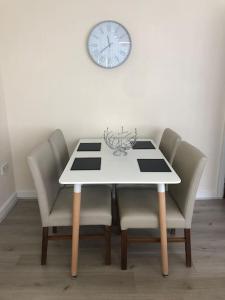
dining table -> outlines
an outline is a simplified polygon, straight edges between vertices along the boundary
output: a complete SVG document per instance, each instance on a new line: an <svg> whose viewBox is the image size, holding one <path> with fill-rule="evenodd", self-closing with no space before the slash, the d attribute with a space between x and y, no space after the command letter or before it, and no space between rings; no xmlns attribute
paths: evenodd
<svg viewBox="0 0 225 300"><path fill-rule="evenodd" d="M115 156L112 149L110 149L103 138L93 138L89 139L82 138L78 142L64 170L59 179L59 182L64 185L73 185L72 231L72 244L71 273L72 277L76 277L78 273L79 232L80 220L80 210L82 198L82 185L118 185L116 184L137 185L149 184L157 186L158 198L159 223L160 233L162 275L167 276L169 272L168 259L167 236L166 209L166 185L173 184L179 184L181 180L153 140L144 138L138 139L133 148L127 151L127 155Z"/></svg>

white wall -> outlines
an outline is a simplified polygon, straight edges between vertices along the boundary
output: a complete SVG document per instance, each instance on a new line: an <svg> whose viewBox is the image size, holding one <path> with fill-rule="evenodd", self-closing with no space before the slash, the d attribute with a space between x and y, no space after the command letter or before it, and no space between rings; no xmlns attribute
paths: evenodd
<svg viewBox="0 0 225 300"><path fill-rule="evenodd" d="M0 176L0 222L4 218L8 211L15 202L15 186L13 174L12 158L11 153L11 149L9 139L9 135L7 121L7 117L4 99L4 95L1 83L1 75L0 77L0 166L4 162L8 162L8 170L4 176Z"/></svg>
<svg viewBox="0 0 225 300"><path fill-rule="evenodd" d="M28 191L34 189L26 161L26 156L33 147L48 136L51 131L59 126L64 132L71 149L77 137L100 137L107 125L114 128L122 124L126 127L137 127L140 136L151 136L158 141L164 127L168 126L179 132L183 138L200 148L208 157L208 163L199 191L199 196L216 197L222 138L223 103L225 70L225 20L224 16L225 0L191 0L187 1L177 0L141 0L137 1L125 0L106 1L102 0L41 0L37 1L25 0L16 1L10 0L0 0L0 62L2 66L2 76L8 115L10 135L12 147L17 191ZM89 31L94 24L105 19L114 19L125 25L131 34L133 47L130 57L125 64L115 70L105 70L96 66L88 57L86 49L86 41Z"/></svg>

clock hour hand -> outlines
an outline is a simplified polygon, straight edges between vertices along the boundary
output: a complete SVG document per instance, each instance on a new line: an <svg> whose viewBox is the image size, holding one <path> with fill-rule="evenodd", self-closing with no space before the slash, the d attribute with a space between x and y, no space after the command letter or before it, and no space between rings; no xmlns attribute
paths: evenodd
<svg viewBox="0 0 225 300"><path fill-rule="evenodd" d="M109 36L107 34L107 39L109 47L110 47L110 45Z"/></svg>
<svg viewBox="0 0 225 300"><path fill-rule="evenodd" d="M107 35L108 46L110 47L113 43L110 43L109 36Z"/></svg>

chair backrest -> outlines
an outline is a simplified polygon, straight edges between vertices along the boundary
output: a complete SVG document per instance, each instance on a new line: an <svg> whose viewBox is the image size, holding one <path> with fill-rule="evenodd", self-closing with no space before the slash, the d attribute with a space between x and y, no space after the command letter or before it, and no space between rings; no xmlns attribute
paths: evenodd
<svg viewBox="0 0 225 300"><path fill-rule="evenodd" d="M49 139L48 139L55 157L57 163L58 173L59 177L61 175L69 159L69 155L68 150L64 136L61 130L59 129L57 129L50 135Z"/></svg>
<svg viewBox="0 0 225 300"><path fill-rule="evenodd" d="M196 148L190 144L184 141L179 144L174 160L173 165L174 169L181 179L181 184L169 185L169 192L174 200L175 200L182 213L185 218L186 224L186 228L190 228L191 226L195 200L197 191L202 174L207 160L204 154Z"/></svg>
<svg viewBox="0 0 225 300"><path fill-rule="evenodd" d="M179 145L181 141L181 137L175 132L169 128L166 128L163 133L160 143L159 148L162 152L171 165L173 162L177 148Z"/></svg>
<svg viewBox="0 0 225 300"><path fill-rule="evenodd" d="M42 222L42 226L47 226L47 219L50 213L59 191L60 187L58 179L58 172L56 162L50 144L46 141L33 150L28 157L28 162L32 175L38 196L38 200Z"/></svg>

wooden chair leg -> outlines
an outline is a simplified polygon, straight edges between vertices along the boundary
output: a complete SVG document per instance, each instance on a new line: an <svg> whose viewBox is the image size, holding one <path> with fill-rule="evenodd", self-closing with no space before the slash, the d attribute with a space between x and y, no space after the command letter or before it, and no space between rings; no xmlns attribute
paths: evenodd
<svg viewBox="0 0 225 300"><path fill-rule="evenodd" d="M57 227L55 225L52 229L53 233L57 233Z"/></svg>
<svg viewBox="0 0 225 300"><path fill-rule="evenodd" d="M111 203L112 219L112 225L117 225L118 219L117 211L116 202L117 202L115 198L114 199L112 195L111 199Z"/></svg>
<svg viewBox="0 0 225 300"><path fill-rule="evenodd" d="M117 190L115 187L115 196L116 194L115 203L116 217L115 230L116 228L115 233L119 235L121 234L120 219L119 209L118 200L117 194ZM115 186L116 188L116 185Z"/></svg>
<svg viewBox="0 0 225 300"><path fill-rule="evenodd" d="M191 249L191 229L184 229L185 242L185 246L186 260L186 265L187 267L191 267L192 266Z"/></svg>
<svg viewBox="0 0 225 300"><path fill-rule="evenodd" d="M105 256L105 263L106 265L110 265L111 263L111 226L105 226L104 230L105 234L105 244L106 242L105 249L106 249Z"/></svg>
<svg viewBox="0 0 225 300"><path fill-rule="evenodd" d="M177 229L174 228L170 229L170 233L171 235L175 235L176 234L176 230Z"/></svg>
<svg viewBox="0 0 225 300"><path fill-rule="evenodd" d="M116 218L115 231L116 234L119 235L121 234L120 219L119 212L119 208L118 201L119 200L115 199L116 214Z"/></svg>
<svg viewBox="0 0 225 300"><path fill-rule="evenodd" d="M113 200L116 199L116 186L114 183L112 186L111 196Z"/></svg>
<svg viewBox="0 0 225 300"><path fill-rule="evenodd" d="M127 245L128 247L127 238L128 238L127 235L127 230L122 230L121 233L121 268L122 270L126 270L127 268Z"/></svg>
<svg viewBox="0 0 225 300"><path fill-rule="evenodd" d="M113 219L112 217L113 223L113 225L117 225L118 223L118 218L119 220L118 216L117 201L117 193L116 186L117 185L113 184L112 189L112 213Z"/></svg>
<svg viewBox="0 0 225 300"><path fill-rule="evenodd" d="M48 227L43 227L42 234L42 248L41 261L41 265L46 265L47 255L48 239Z"/></svg>

